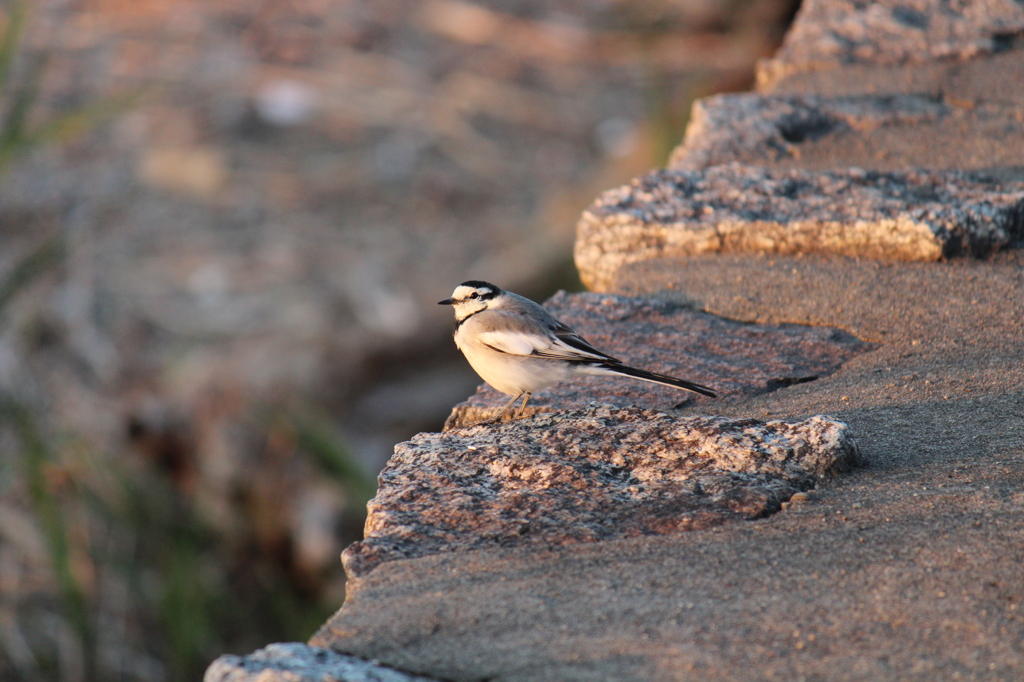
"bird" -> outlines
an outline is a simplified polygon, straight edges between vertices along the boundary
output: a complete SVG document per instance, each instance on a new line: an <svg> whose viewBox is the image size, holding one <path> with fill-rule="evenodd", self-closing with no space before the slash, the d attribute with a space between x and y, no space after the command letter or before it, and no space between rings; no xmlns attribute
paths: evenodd
<svg viewBox="0 0 1024 682"><path fill-rule="evenodd" d="M571 328L554 317L540 305L529 299L481 280L469 280L456 287L451 297L437 303L453 306L455 318L453 331L456 345L482 379L497 390L512 397L495 419L502 420L519 398L523 399L515 418L522 417L533 392L577 376L623 376L683 389L714 398L716 394L712 389L697 383L628 366L621 361L595 348Z"/></svg>

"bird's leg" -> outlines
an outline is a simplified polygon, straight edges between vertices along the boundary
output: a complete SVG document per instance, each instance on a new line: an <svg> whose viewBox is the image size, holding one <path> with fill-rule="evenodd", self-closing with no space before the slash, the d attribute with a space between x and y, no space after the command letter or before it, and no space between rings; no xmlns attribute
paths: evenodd
<svg viewBox="0 0 1024 682"><path fill-rule="evenodd" d="M525 392L523 395L525 396L522 403L517 415L517 419L522 417L525 411L527 403L532 395L532 392Z"/></svg>
<svg viewBox="0 0 1024 682"><path fill-rule="evenodd" d="M504 407L494 420L498 421L501 420L509 411L512 406L518 399L524 395L522 393L512 397L511 399ZM527 396L530 394L526 394Z"/></svg>
<svg viewBox="0 0 1024 682"><path fill-rule="evenodd" d="M518 411L513 419L518 419L522 417L525 411L526 405L532 395L532 392L523 392L513 397L503 408L497 415L489 419L479 422L479 424L495 424L501 422L510 411L510 409L519 398L524 398L522 403Z"/></svg>

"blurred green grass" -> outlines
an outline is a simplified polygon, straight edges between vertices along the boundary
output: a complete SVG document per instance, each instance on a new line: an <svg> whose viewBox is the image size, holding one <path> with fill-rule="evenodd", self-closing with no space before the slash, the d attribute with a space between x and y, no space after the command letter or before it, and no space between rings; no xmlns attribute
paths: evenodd
<svg viewBox="0 0 1024 682"><path fill-rule="evenodd" d="M0 605L8 631L0 659L0 672L27 680L83 680L138 678L198 680L211 659L229 650L242 652L273 640L306 639L331 614L338 602L302 586L289 571L287 560L267 556L253 546L236 546L217 533L187 493L157 462L119 460L93 451L69 434L53 434L43 424L46 407L7 393L0 394L0 433L4 449L3 486L16 493L21 486L31 515L45 543L55 590L42 585ZM49 54L28 54L22 48L33 5L25 0L15 0L2 7L4 26L0 40L0 175L33 150L74 139L131 108L143 94L139 90L99 100L30 125ZM373 493L374 484L327 425L312 418L279 415L269 420L268 430L287 428L297 436L297 453L348 485L357 517ZM66 254L62 235L51 236L15 263L0 283L0 325L7 323L4 312L36 279L59 268ZM115 619L122 641L114 641L107 630ZM157 665L132 665L131 659L159 661Z"/></svg>
<svg viewBox="0 0 1024 682"><path fill-rule="evenodd" d="M101 629L111 617L110 609L126 609L127 641L136 651L164 662L170 680L198 679L211 659L224 652L258 647L267 640L307 639L338 605L314 591L304 590L284 563L276 562L250 545L234 546L212 529L187 496L164 471L143 462L119 462L83 452L79 443L59 453L27 407L6 397L0 402L0 429L10 429L15 437L34 517L44 532L51 566L58 585L55 603L38 594L34 608L49 609L68 625L78 639L82 680L109 679L110 668L96 663L103 648ZM360 508L373 492L366 476L352 465L342 446L331 435L308 425L288 427L302 433L310 460L320 462L334 474L343 471L359 494L352 503ZM56 654L41 642L31 642L33 663L21 673L25 679L69 679ZM104 603L115 586L119 604Z"/></svg>

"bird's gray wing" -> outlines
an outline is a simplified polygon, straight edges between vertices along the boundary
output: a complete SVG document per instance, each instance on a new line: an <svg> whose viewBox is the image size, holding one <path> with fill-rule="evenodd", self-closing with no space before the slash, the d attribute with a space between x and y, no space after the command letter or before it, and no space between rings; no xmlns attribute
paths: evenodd
<svg viewBox="0 0 1024 682"><path fill-rule="evenodd" d="M595 359L608 362L619 363L619 360L595 348L575 331L560 321L554 320L555 325L551 332L561 343L570 347L579 353L583 354L587 359Z"/></svg>
<svg viewBox="0 0 1024 682"><path fill-rule="evenodd" d="M488 311L488 316L480 321L477 333L479 342L496 351L512 355L531 356L575 362L606 362L619 363L616 359L596 349L569 327L547 315L534 319L527 319L520 315L505 313L501 311Z"/></svg>

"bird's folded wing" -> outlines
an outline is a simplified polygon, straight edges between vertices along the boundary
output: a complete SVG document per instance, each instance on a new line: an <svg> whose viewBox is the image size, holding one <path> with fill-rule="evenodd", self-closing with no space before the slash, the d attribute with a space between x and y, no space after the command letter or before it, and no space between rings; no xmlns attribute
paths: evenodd
<svg viewBox="0 0 1024 682"><path fill-rule="evenodd" d="M621 363L618 359L611 356L595 348L587 341L573 330L559 321L553 332L560 342L571 347L576 353L582 353L584 357L593 357L607 362L616 363Z"/></svg>
<svg viewBox="0 0 1024 682"><path fill-rule="evenodd" d="M586 349L569 345L564 339L553 336L514 331L490 331L481 333L478 338L481 343L497 351L513 355L541 357L571 361L589 361L602 362L611 360L611 357L597 351L579 337L574 335L574 340L578 339Z"/></svg>

